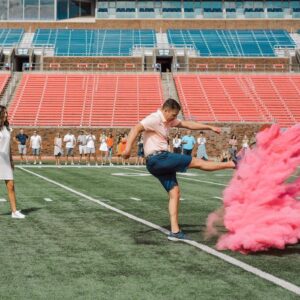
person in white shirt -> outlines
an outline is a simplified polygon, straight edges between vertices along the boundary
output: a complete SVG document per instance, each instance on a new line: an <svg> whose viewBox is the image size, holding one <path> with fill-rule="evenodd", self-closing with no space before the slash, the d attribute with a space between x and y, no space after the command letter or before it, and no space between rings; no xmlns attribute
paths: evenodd
<svg viewBox="0 0 300 300"><path fill-rule="evenodd" d="M82 158L84 156L86 161L86 132L85 134L84 130L80 130L80 134L77 138L77 143L79 146L79 156L80 154L79 160L79 164L81 164Z"/></svg>
<svg viewBox="0 0 300 300"><path fill-rule="evenodd" d="M14 165L12 160L11 147L11 130L9 126L8 117L7 111L5 106L0 105L0 180L4 180L6 185L8 196L10 202L11 210L11 217L17 219L24 219L26 216L19 211L18 212L16 206L16 197L15 190L13 173Z"/></svg>
<svg viewBox="0 0 300 300"><path fill-rule="evenodd" d="M177 118L181 108L180 104L175 100L170 98L166 100L159 110L149 115L142 120L131 129L127 142L126 147L122 154L125 159L129 157L135 140L143 131L144 150L146 158L146 168L152 175L158 179L165 189L169 196L169 212L171 227L171 231L167 238L172 241L177 241L185 239L185 234L180 230L178 218L180 199L180 190L176 176L176 172L184 172L189 168L193 168L208 171L227 169L232 169L236 168L237 162L232 161L223 163L207 161L193 157L189 154L184 155L175 153L168 152L168 137L171 128L184 128L192 130L210 130L217 133L221 133L221 128L203 124L197 122L181 120ZM192 149L194 144L192 140L190 144Z"/></svg>
<svg viewBox="0 0 300 300"><path fill-rule="evenodd" d="M65 165L69 164L68 163L69 156L71 156L71 164L74 165L74 148L76 144L76 139L74 135L72 134L70 130L69 130L67 134L64 137L64 141L66 144L66 160Z"/></svg>
<svg viewBox="0 0 300 300"><path fill-rule="evenodd" d="M199 137L197 139L198 148L197 151L197 158L199 158L207 161L208 160L208 156L206 150L206 138L204 137L204 133L205 132L201 131Z"/></svg>
<svg viewBox="0 0 300 300"><path fill-rule="evenodd" d="M107 163L108 154L107 137L105 133L103 131L101 135L100 136L100 140L99 138L100 144L100 148L99 146L100 154L101 164L103 165Z"/></svg>
<svg viewBox="0 0 300 300"><path fill-rule="evenodd" d="M41 155L42 143L42 139L40 135L38 135L36 129L33 133L33 134L30 139L30 146L32 150L32 153L34 157L34 164L37 164L37 157L39 161L39 164L42 164Z"/></svg>
<svg viewBox="0 0 300 300"><path fill-rule="evenodd" d="M86 139L86 145L87 161L87 165L90 166L90 163L91 155L93 155L96 167L98 165L97 160L96 152L95 147L95 141L96 139L95 135L92 134L92 131L91 131L87 134Z"/></svg>
<svg viewBox="0 0 300 300"><path fill-rule="evenodd" d="M62 144L62 139L60 134L59 131L56 135L56 137L54 139L54 154L56 162L56 165L59 166L60 164L60 159L63 153Z"/></svg>
<svg viewBox="0 0 300 300"><path fill-rule="evenodd" d="M181 140L180 135L181 134L177 133L174 138L173 141L173 152L175 153L179 153L179 155L182 151L181 144Z"/></svg>

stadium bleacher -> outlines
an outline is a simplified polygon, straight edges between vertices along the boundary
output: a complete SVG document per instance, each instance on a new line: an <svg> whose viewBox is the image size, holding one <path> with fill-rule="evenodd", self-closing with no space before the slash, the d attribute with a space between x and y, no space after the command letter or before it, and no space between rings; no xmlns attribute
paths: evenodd
<svg viewBox="0 0 300 300"><path fill-rule="evenodd" d="M1 29L0 27L0 46L14 46L18 44L21 41L24 31L23 29Z"/></svg>
<svg viewBox="0 0 300 300"><path fill-rule="evenodd" d="M155 47L156 41L156 36L154 30L96 30L74 29L38 29L35 33L33 44L35 47L44 46L53 46L55 49L55 55L58 56L127 56L131 55L133 46Z"/></svg>
<svg viewBox="0 0 300 300"><path fill-rule="evenodd" d="M174 76L177 89L185 117L189 119L195 119L201 121L211 121L224 122L228 121L245 122L276 122L283 127L288 127L300 121L300 75L217 75L213 74L207 75L189 75L178 75Z"/></svg>
<svg viewBox="0 0 300 300"><path fill-rule="evenodd" d="M134 125L141 119L161 106L163 100L161 84L160 78L158 74L137 75L128 75L124 74L120 75L72 74L24 74L9 109L11 124L15 126L111 126L119 127Z"/></svg>
<svg viewBox="0 0 300 300"><path fill-rule="evenodd" d="M295 43L286 31L282 30L215 30L211 29L207 30L202 30L192 29L190 30L169 30L167 31L169 43L177 47L181 47L193 45L199 51L201 56L233 56L274 57L275 55L274 47L295 47Z"/></svg>

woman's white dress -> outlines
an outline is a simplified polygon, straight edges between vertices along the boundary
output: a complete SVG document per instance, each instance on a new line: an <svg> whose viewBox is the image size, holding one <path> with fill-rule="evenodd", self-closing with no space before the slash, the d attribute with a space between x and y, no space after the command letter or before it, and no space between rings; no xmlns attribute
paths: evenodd
<svg viewBox="0 0 300 300"><path fill-rule="evenodd" d="M101 143L100 146L99 150L102 151L107 152L108 150L107 142L105 141L107 141L106 137L102 137L100 143Z"/></svg>
<svg viewBox="0 0 300 300"><path fill-rule="evenodd" d="M0 180L13 180L13 171L11 166L10 157L10 144L11 134L9 130L4 126L2 130L0 132Z"/></svg>

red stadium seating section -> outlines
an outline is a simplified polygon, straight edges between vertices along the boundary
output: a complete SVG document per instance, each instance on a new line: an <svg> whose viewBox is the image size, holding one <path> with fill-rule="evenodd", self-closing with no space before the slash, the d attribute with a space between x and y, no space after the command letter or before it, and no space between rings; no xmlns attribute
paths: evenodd
<svg viewBox="0 0 300 300"><path fill-rule="evenodd" d="M276 122L283 127L287 127L300 122L300 75L226 75L206 74L204 75L178 75L174 76L177 89L183 108L185 118L203 121L215 121L224 122L228 121L245 122Z"/></svg>
<svg viewBox="0 0 300 300"><path fill-rule="evenodd" d="M11 124L17 126L92 126L113 127L131 126L135 124L149 113L157 110L161 105L163 100L161 83L159 75L155 74L137 75L133 75L73 74L24 74L9 110Z"/></svg>
<svg viewBox="0 0 300 300"><path fill-rule="evenodd" d="M10 77L10 74L2 73L4 74L0 74L0 95L2 94L5 88L6 84L7 84Z"/></svg>

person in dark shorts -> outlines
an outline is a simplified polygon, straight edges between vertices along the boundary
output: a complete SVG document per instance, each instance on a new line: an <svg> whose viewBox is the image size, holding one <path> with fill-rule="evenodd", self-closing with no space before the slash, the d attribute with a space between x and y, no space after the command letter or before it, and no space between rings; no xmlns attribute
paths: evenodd
<svg viewBox="0 0 300 300"><path fill-rule="evenodd" d="M129 157L135 140L143 131L144 149L146 160L146 166L149 172L159 180L169 195L169 213L171 225L171 231L167 238L172 241L185 240L185 234L180 230L178 222L178 213L180 197L180 191L176 176L176 172L184 172L189 168L194 168L209 171L228 169L233 169L236 167L233 161L223 163L219 162L205 161L201 159L193 157L189 155L184 155L168 152L168 142L169 130L173 127L190 129L191 130L211 130L217 133L221 132L220 128L213 126L207 125L192 121L179 120L177 117L181 109L180 105L175 99L168 99L158 111L149 115L132 128L128 137L126 148L122 154L125 159Z"/></svg>
<svg viewBox="0 0 300 300"><path fill-rule="evenodd" d="M27 152L27 140L29 139L28 135L25 134L23 129L20 129L20 130L19 134L16 135L15 140L17 141L18 145L18 150L20 155L21 163L23 163L25 158L25 160L28 165Z"/></svg>

